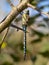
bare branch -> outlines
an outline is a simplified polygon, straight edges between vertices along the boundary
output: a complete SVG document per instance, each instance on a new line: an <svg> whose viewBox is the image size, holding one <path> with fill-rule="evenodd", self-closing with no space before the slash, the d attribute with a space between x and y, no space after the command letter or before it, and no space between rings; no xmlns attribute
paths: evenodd
<svg viewBox="0 0 49 65"><path fill-rule="evenodd" d="M15 7L14 8L7 17L4 21L4 23L3 21L0 25L0 33L11 24L11 23L16 16L26 8L27 8L27 4L28 2L32 2L32 0L23 0L20 4Z"/></svg>
<svg viewBox="0 0 49 65"><path fill-rule="evenodd" d="M37 11L41 14L43 14L47 16L49 19L49 15L45 12L43 12L39 11L39 9L29 3L28 2L27 6L32 8Z"/></svg>
<svg viewBox="0 0 49 65"><path fill-rule="evenodd" d="M20 27L17 26L13 24L9 25L14 28L18 28L16 29L21 30L24 32L26 30L24 30ZM29 33L29 31L26 31L26 33Z"/></svg>

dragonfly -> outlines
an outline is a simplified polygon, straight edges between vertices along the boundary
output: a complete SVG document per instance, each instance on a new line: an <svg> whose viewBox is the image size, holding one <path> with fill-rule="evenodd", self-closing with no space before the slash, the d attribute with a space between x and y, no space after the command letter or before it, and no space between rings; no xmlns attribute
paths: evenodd
<svg viewBox="0 0 49 65"><path fill-rule="evenodd" d="M24 42L23 40L24 48L24 61L26 58L26 50L27 52L26 43L26 37L27 25L29 18L29 10L26 10L28 11L24 11L26 12L22 14L22 25L24 32Z"/></svg>

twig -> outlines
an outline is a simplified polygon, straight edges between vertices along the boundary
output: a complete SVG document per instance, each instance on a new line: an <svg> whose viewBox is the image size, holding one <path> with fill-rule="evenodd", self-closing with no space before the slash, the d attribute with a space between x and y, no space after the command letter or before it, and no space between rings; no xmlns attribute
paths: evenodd
<svg viewBox="0 0 49 65"><path fill-rule="evenodd" d="M10 1L12 0L7 0L7 1L13 9L14 6L12 2Z"/></svg>
<svg viewBox="0 0 49 65"><path fill-rule="evenodd" d="M9 27L8 27L3 37L1 42L0 43L0 53L1 51L1 47L8 33L9 29Z"/></svg>
<svg viewBox="0 0 49 65"><path fill-rule="evenodd" d="M13 24L12 24L9 26L16 28L20 30L25 31L25 30ZM26 31L26 33L29 33L29 31Z"/></svg>
<svg viewBox="0 0 49 65"><path fill-rule="evenodd" d="M32 8L37 11L41 14L43 14L47 16L49 19L49 15L45 12L42 12L37 8L29 3L28 2L27 6Z"/></svg>

